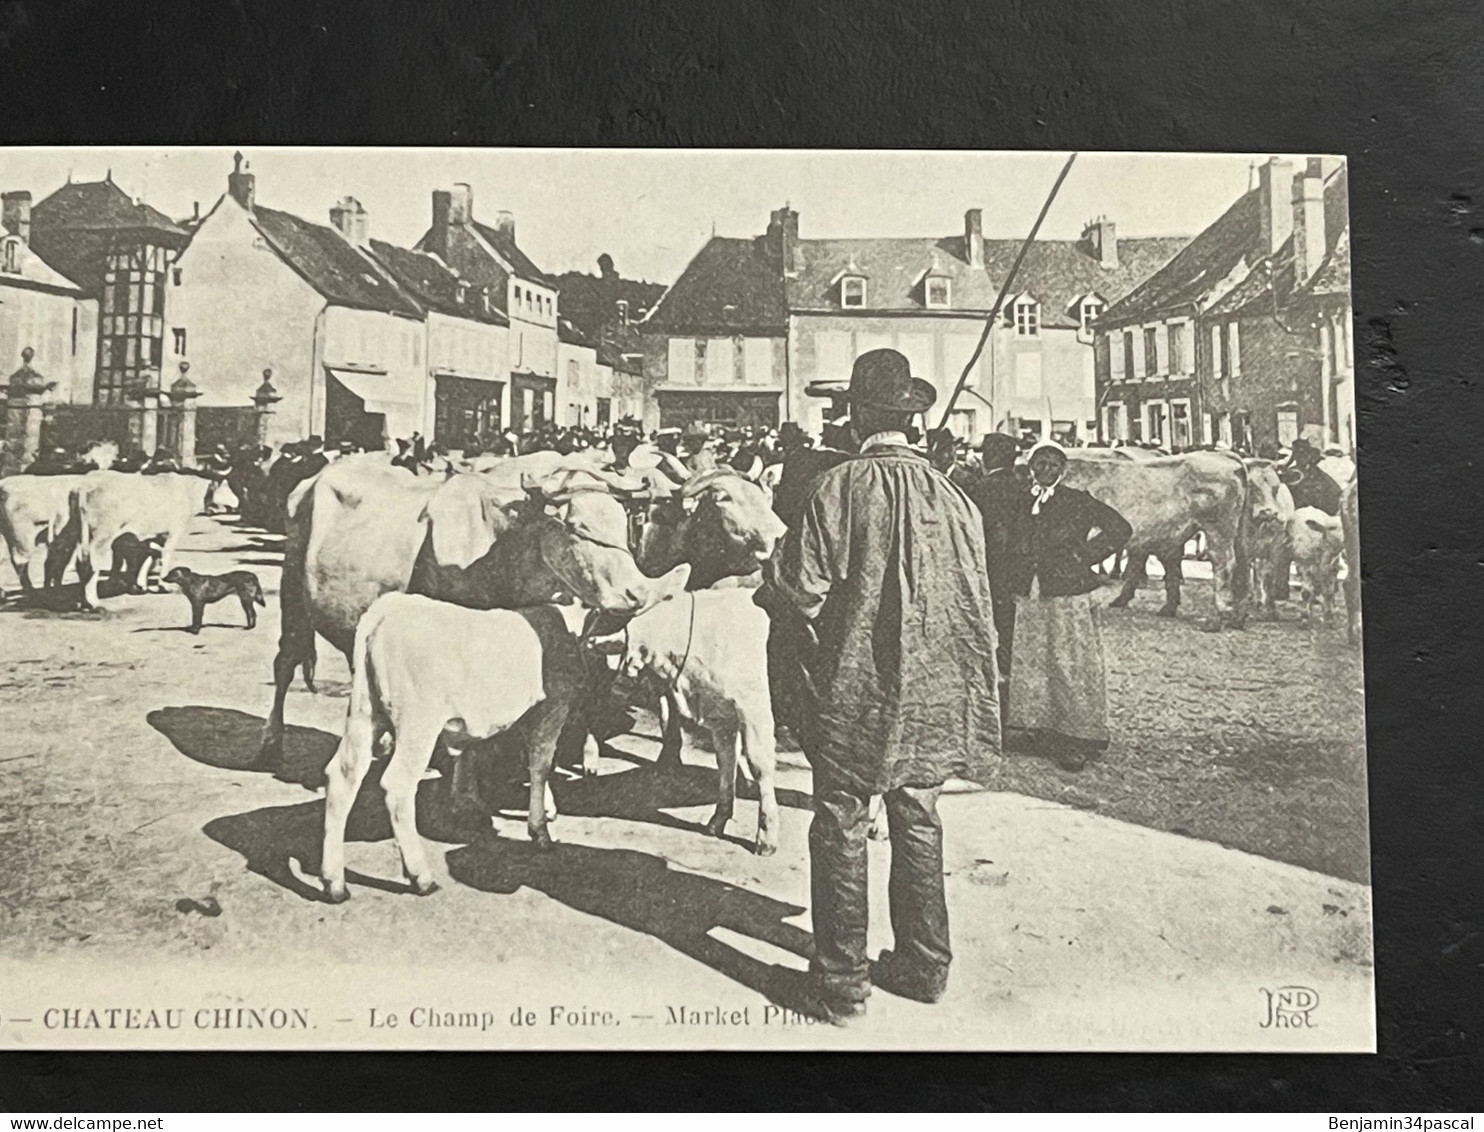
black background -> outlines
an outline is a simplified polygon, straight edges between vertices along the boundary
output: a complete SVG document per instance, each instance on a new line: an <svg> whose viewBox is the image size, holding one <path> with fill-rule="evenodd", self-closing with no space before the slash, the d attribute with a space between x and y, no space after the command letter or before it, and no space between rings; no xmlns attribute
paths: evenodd
<svg viewBox="0 0 1484 1132"><path fill-rule="evenodd" d="M377 1055L7 1055L0 1063L0 1110L114 1110L660 1107L887 1109L912 1107L1452 1110L1483 1105L1484 871L1484 684L1479 663L1484 514L1477 463L1484 422L1478 382L1484 314L1483 39L1478 2L1124 0L1118 4L1012 3L595 3L559 10L539 5L155 0L146 7L94 0L0 0L0 141L11 143L136 143L1019 148L1341 153L1350 155L1380 1053L1377 1057L1161 1056L857 1056ZM550 946L582 948L579 936Z"/></svg>

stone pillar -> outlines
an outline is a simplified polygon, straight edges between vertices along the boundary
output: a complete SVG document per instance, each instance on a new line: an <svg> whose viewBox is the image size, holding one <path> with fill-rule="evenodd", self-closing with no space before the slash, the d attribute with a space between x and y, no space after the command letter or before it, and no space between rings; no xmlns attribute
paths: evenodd
<svg viewBox="0 0 1484 1132"><path fill-rule="evenodd" d="M196 444L196 429L197 413L196 400L201 393L187 375L190 367L190 362L182 361L179 366L180 376L170 387L169 393L179 426L175 429L177 451L174 453L183 468L193 468L197 467Z"/></svg>
<svg viewBox="0 0 1484 1132"><path fill-rule="evenodd" d="M5 418L3 447L0 451L0 475L20 473L40 455L45 393L55 386L56 382L49 382L29 365L35 352L28 346L22 350L23 365L9 379Z"/></svg>
<svg viewBox="0 0 1484 1132"><path fill-rule="evenodd" d="M129 424L130 444L151 457L159 446L158 430L160 407L160 394L157 381L152 381L147 374L140 384L126 391L126 399L138 407L130 411Z"/></svg>
<svg viewBox="0 0 1484 1132"><path fill-rule="evenodd" d="M256 426L257 443L261 446L270 446L272 418L277 403L282 399L271 382L272 372L271 368L263 369L263 381L254 394L252 399L257 413Z"/></svg>

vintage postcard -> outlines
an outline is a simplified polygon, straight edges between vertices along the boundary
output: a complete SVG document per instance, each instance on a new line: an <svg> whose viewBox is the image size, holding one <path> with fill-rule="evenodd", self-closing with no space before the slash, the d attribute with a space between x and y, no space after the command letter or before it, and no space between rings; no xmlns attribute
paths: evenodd
<svg viewBox="0 0 1484 1132"><path fill-rule="evenodd" d="M0 238L0 532L0 1047L170 1049L703 1049L1373 1051L1375 1034L1360 610L1347 162L1327 154L265 149L7 150Z"/></svg>

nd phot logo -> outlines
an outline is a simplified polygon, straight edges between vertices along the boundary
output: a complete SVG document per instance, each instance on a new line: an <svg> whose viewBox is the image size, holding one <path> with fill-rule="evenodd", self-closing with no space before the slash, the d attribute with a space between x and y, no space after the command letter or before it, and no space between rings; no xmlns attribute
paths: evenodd
<svg viewBox="0 0 1484 1132"><path fill-rule="evenodd" d="M1261 1028L1295 1029L1314 1028L1316 1024L1311 1016L1319 1004L1319 996L1316 990L1302 986L1284 986L1273 989L1261 988L1265 1015L1260 1024Z"/></svg>

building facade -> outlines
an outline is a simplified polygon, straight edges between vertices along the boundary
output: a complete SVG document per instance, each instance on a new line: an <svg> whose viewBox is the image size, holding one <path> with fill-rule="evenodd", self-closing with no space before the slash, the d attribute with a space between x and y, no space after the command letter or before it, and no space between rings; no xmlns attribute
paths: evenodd
<svg viewBox="0 0 1484 1132"><path fill-rule="evenodd" d="M93 398L93 371L96 357L97 301L82 287L51 265L31 245L31 193L13 190L0 196L3 230L0 234L0 362L11 369L19 366L23 349L33 350L32 367L55 386L46 395L51 402L88 404Z"/></svg>
<svg viewBox="0 0 1484 1132"><path fill-rule="evenodd" d="M1311 157L1297 173L1291 163L1274 158L1257 169L1256 184L1166 266L1095 322L1100 436L1109 443L1130 442L1177 448L1212 445L1269 453L1305 434L1326 446L1353 451L1353 349L1349 289L1348 196L1345 166Z"/></svg>
<svg viewBox="0 0 1484 1132"><path fill-rule="evenodd" d="M175 260L189 238L185 230L155 209L127 193L109 177L100 182L69 182L35 205L31 211L32 245L45 261L83 288L99 304L92 400L100 406L158 406L163 393L160 376L166 371L164 320L166 292Z"/></svg>
<svg viewBox="0 0 1484 1132"><path fill-rule="evenodd" d="M432 193L432 223L415 248L438 259L469 287L489 296L491 309L508 321L508 396L504 412L507 425L518 432L560 422L560 406L568 399L560 392L558 288L516 244L514 215L500 211L493 227L475 220L473 194L469 184L457 184L451 189Z"/></svg>
<svg viewBox="0 0 1484 1132"><path fill-rule="evenodd" d="M984 238L980 209L966 212L963 234L936 238L802 239L797 212L786 207L773 213L766 233L750 241L713 236L645 320L645 377L651 395L650 424L684 424L694 420L741 424L775 424L788 419L817 432L827 407L807 391L845 383L857 355L881 346L898 349L910 359L914 373L937 386L943 406L977 350L997 294L1019 250L1020 241ZM1013 289L969 374L948 426L965 438L996 429L1084 437L1096 426L1091 320L1168 260L1185 242L1178 239L1118 239L1113 223L1092 221L1077 241L1037 241L1028 251Z"/></svg>
<svg viewBox="0 0 1484 1132"><path fill-rule="evenodd" d="M171 364L189 361L202 408L248 406L267 369L281 400L276 407L269 439L275 444L316 434L332 441L350 439L372 448L415 433L447 443L464 442L470 431L496 431L503 422L501 393L508 366L507 325L488 294L454 275L437 258L370 238L370 217L354 198L344 198L330 209L330 225L320 225L258 203L255 179L238 156L225 193L195 228L190 244L174 266L167 300Z"/></svg>

